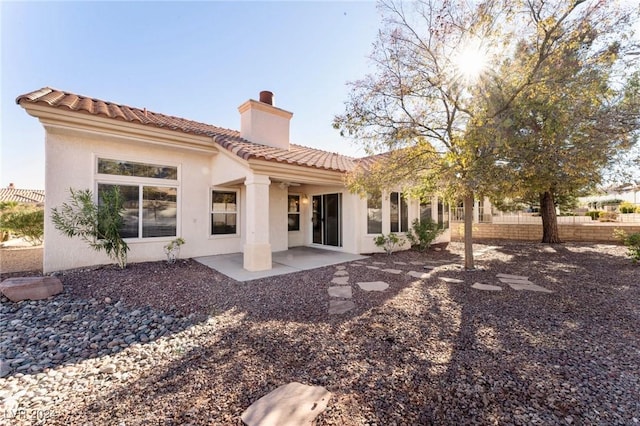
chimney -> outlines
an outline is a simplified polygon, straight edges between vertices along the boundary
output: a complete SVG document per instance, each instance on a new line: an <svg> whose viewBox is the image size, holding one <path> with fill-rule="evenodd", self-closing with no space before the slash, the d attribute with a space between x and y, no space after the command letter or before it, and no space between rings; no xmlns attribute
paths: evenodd
<svg viewBox="0 0 640 426"><path fill-rule="evenodd" d="M241 137L251 142L255 143L288 150L290 145L289 138L290 121L293 113L287 111L273 106L274 94L269 91L262 91L259 95L259 101L251 99L242 104L238 109L241 116Z"/></svg>
<svg viewBox="0 0 640 426"><path fill-rule="evenodd" d="M9 183L8 189L15 189L15 186L13 182Z"/></svg>

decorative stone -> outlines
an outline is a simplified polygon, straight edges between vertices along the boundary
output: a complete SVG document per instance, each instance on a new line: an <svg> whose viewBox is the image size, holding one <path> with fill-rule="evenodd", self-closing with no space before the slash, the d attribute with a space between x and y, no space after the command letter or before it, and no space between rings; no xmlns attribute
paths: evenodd
<svg viewBox="0 0 640 426"><path fill-rule="evenodd" d="M347 298L352 298L352 288L349 286L333 286L328 288L328 293L330 297Z"/></svg>
<svg viewBox="0 0 640 426"><path fill-rule="evenodd" d="M116 366L113 364L108 364L100 368L99 372L105 374L111 374L115 373L116 369Z"/></svg>
<svg viewBox="0 0 640 426"><path fill-rule="evenodd" d="M330 300L329 309L329 315L337 315L345 313L354 308L356 304L350 300Z"/></svg>
<svg viewBox="0 0 640 426"><path fill-rule="evenodd" d="M347 285L348 283L348 277L334 277L331 282L334 284L343 285Z"/></svg>
<svg viewBox="0 0 640 426"><path fill-rule="evenodd" d="M382 291L386 290L389 286L389 284L385 282L380 281L376 281L374 282L358 282L357 284L362 290L367 291Z"/></svg>
<svg viewBox="0 0 640 426"><path fill-rule="evenodd" d="M508 283L507 283L512 289L517 290L525 290L537 292L552 293L554 292L541 286L531 283L522 283L510 282Z"/></svg>
<svg viewBox="0 0 640 426"><path fill-rule="evenodd" d="M475 282L471 287L477 289L489 291L503 291L502 287L493 285L489 285Z"/></svg>
<svg viewBox="0 0 640 426"><path fill-rule="evenodd" d="M337 270L334 274L334 276L345 276L349 275L348 271L344 270Z"/></svg>
<svg viewBox="0 0 640 426"><path fill-rule="evenodd" d="M62 284L58 278L46 276L47 277L22 277L8 278L0 283L0 292L10 300L14 302L25 300L41 300L63 292L63 288Z"/></svg>
<svg viewBox="0 0 640 426"><path fill-rule="evenodd" d="M415 278L422 279L426 279L430 278L431 274L429 273L420 272L414 271L409 271L407 274Z"/></svg>
<svg viewBox="0 0 640 426"><path fill-rule="evenodd" d="M384 269L381 271L393 274L401 274L402 272L401 270L393 269Z"/></svg>
<svg viewBox="0 0 640 426"><path fill-rule="evenodd" d="M439 279L445 282L450 283L464 283L464 281L459 279L447 277L439 277Z"/></svg>
<svg viewBox="0 0 640 426"><path fill-rule="evenodd" d="M325 410L332 394L323 387L319 386L310 386L295 382L281 386L256 401L242 413L241 418L244 423L249 426L301 426L312 425L317 416Z"/></svg>

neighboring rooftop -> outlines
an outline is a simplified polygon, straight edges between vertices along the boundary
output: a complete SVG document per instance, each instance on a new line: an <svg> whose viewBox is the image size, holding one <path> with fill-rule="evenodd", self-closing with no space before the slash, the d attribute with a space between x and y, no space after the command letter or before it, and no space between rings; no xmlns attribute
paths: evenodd
<svg viewBox="0 0 640 426"><path fill-rule="evenodd" d="M28 203L32 203L39 204L44 203L45 198L45 194L44 190L17 189L13 183L10 183L8 187L0 189L0 202L9 202Z"/></svg>
<svg viewBox="0 0 640 426"><path fill-rule="evenodd" d="M207 136L212 138L216 143L225 149L246 160L253 159L260 159L309 167L345 172L352 170L358 161L350 157L317 149L291 144L289 150L254 143L240 137L240 132L181 118L148 111L144 108L136 108L74 94L47 87L17 97L16 103L24 107L27 104L36 104L117 120L172 130L190 134Z"/></svg>

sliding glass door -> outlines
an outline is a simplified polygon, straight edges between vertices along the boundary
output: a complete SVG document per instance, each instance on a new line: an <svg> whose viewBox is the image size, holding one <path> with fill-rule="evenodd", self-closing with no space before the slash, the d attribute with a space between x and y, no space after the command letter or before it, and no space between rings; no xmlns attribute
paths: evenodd
<svg viewBox="0 0 640 426"><path fill-rule="evenodd" d="M335 192L335 194L313 195L312 204L313 211L312 215L313 231L312 243L339 247L342 246L341 235L341 194Z"/></svg>

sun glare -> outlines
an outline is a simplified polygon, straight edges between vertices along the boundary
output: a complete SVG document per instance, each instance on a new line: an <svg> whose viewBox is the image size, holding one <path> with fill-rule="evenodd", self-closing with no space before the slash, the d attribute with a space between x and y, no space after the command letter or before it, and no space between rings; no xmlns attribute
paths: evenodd
<svg viewBox="0 0 640 426"><path fill-rule="evenodd" d="M479 43L471 43L466 46L456 54L453 61L456 69L456 74L458 75L468 83L475 82L485 70L487 65L487 54Z"/></svg>

